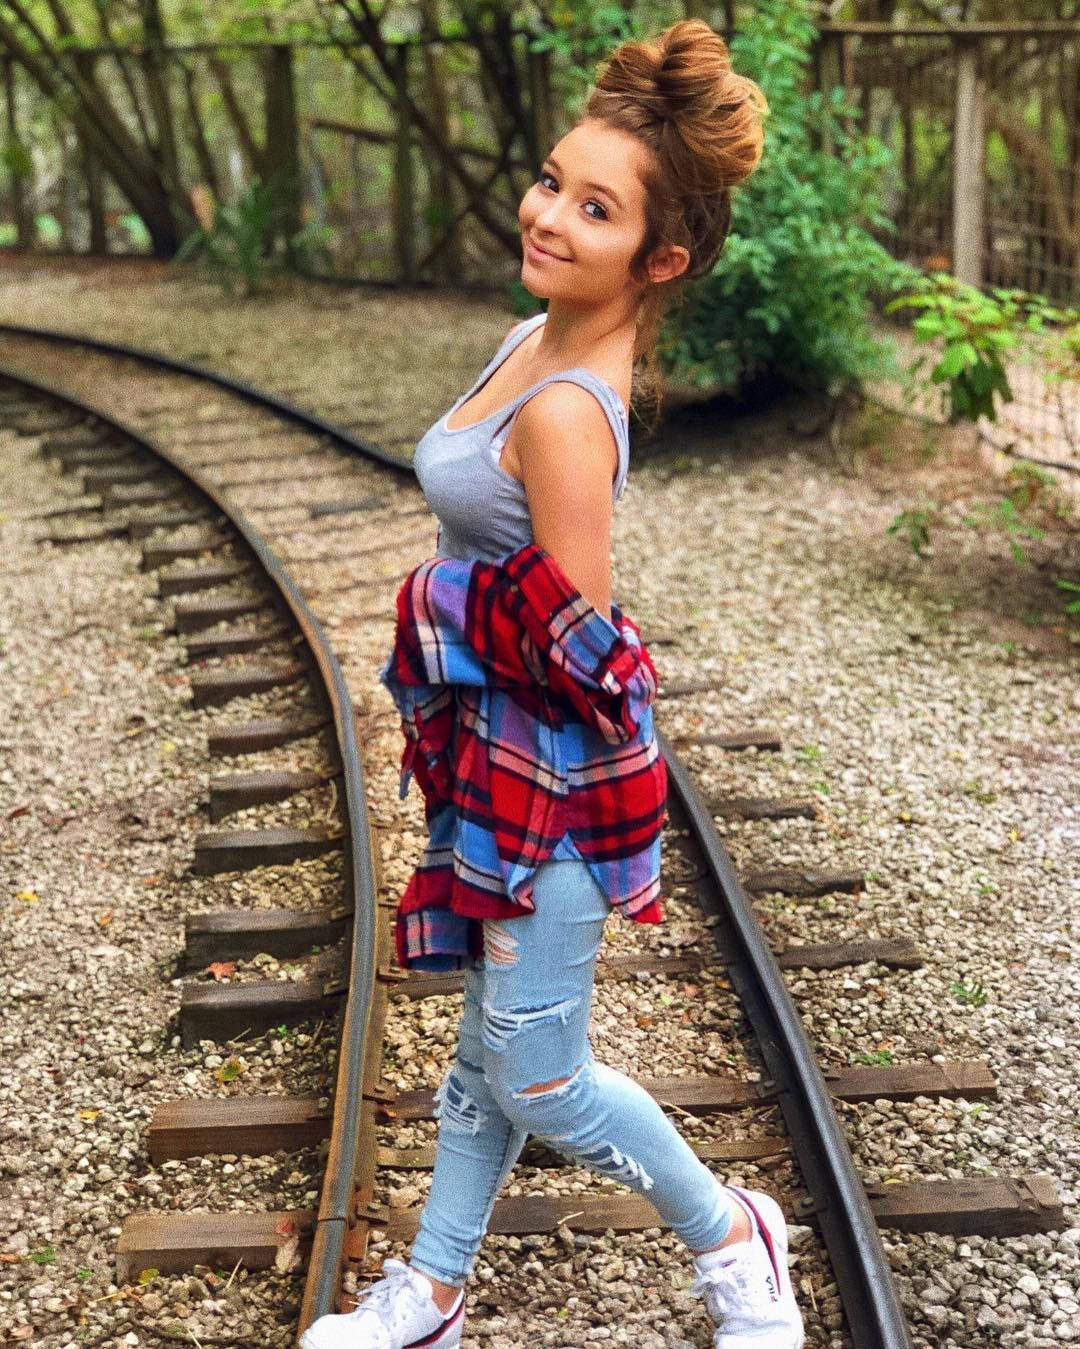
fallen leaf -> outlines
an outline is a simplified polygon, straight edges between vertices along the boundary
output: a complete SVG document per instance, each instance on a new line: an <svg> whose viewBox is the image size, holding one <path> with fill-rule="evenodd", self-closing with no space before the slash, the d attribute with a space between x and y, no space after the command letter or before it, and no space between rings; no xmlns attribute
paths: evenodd
<svg viewBox="0 0 1080 1349"><path fill-rule="evenodd" d="M287 1217L280 1220L275 1226L275 1235L288 1236L295 1234L298 1230L295 1220Z"/></svg>
<svg viewBox="0 0 1080 1349"><path fill-rule="evenodd" d="M34 890L22 890L16 893L15 898L26 903L35 903L39 902L39 896Z"/></svg>
<svg viewBox="0 0 1080 1349"><path fill-rule="evenodd" d="M231 1057L215 1070L214 1075L219 1082L224 1083L237 1079L244 1071L246 1066L241 1060Z"/></svg>
<svg viewBox="0 0 1080 1349"><path fill-rule="evenodd" d="M655 1018L646 1014L638 1014L636 1017L636 1024L641 1028L649 1028L655 1025Z"/></svg>
<svg viewBox="0 0 1080 1349"><path fill-rule="evenodd" d="M114 914L114 909L110 907L101 912L97 917L97 923L101 926L106 926L112 921Z"/></svg>
<svg viewBox="0 0 1080 1349"><path fill-rule="evenodd" d="M700 987L692 984L686 984L681 988L682 995L687 998L694 998L698 996L700 992Z"/></svg>
<svg viewBox="0 0 1080 1349"><path fill-rule="evenodd" d="M208 971L216 981L221 981L236 972L236 961L219 961L213 962L206 967Z"/></svg>
<svg viewBox="0 0 1080 1349"><path fill-rule="evenodd" d="M31 809L31 805L27 804L16 807L8 813L7 819L11 820L29 814Z"/></svg>
<svg viewBox="0 0 1080 1349"><path fill-rule="evenodd" d="M0 1263L18 1263L22 1258L20 1255L12 1252L0 1252Z"/></svg>
<svg viewBox="0 0 1080 1349"><path fill-rule="evenodd" d="M100 1109L83 1108L78 1111L78 1119L92 1122L98 1118L101 1113Z"/></svg>
<svg viewBox="0 0 1080 1349"><path fill-rule="evenodd" d="M142 878L142 885L145 887L155 886L162 879L161 875L155 874Z"/></svg>
<svg viewBox="0 0 1080 1349"><path fill-rule="evenodd" d="M178 748L175 742L169 741L164 741L161 747L161 752L164 754L172 754L177 752Z"/></svg>
<svg viewBox="0 0 1080 1349"><path fill-rule="evenodd" d="M138 1275L138 1284L142 1286L146 1286L159 1276L160 1271L152 1266L141 1270Z"/></svg>

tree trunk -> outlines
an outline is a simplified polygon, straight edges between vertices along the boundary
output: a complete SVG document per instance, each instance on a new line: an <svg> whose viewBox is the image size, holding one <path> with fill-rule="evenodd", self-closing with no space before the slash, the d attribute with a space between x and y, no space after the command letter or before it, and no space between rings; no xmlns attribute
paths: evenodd
<svg viewBox="0 0 1080 1349"><path fill-rule="evenodd" d="M18 245L21 249L31 247L32 234L27 203L26 182L22 171L26 163L32 164L28 151L24 157L22 143L19 136L16 80L17 66L9 55L2 58L3 75L5 86L5 97L8 146L13 157L9 164L13 217Z"/></svg>
<svg viewBox="0 0 1080 1349"><path fill-rule="evenodd" d="M454 182L445 164L440 159L429 168L429 217L433 239L443 231L450 230L451 236L440 251L436 265L436 274L440 280L460 281L462 270L461 244L457 229L452 224L455 213ZM448 144L453 143L454 135L446 87L446 67L445 52L441 44L429 41L422 46L424 61L428 107L432 121ZM438 0L420 0L423 22L430 33L440 32L441 24Z"/></svg>

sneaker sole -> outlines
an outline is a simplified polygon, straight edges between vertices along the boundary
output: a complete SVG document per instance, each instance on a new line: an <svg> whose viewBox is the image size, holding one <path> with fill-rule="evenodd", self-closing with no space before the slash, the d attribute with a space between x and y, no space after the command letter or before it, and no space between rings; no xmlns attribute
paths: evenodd
<svg viewBox="0 0 1080 1349"><path fill-rule="evenodd" d="M426 1337L410 1342L402 1349L456 1349L460 1345L464 1318L464 1299L453 1318ZM299 1349L324 1349L307 1330L299 1340Z"/></svg>

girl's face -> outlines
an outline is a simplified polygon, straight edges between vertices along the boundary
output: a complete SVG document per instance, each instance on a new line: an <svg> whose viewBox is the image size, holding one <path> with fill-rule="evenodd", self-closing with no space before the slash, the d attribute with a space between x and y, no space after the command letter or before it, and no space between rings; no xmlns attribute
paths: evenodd
<svg viewBox="0 0 1080 1349"><path fill-rule="evenodd" d="M629 275L629 263L644 239L646 194L642 178L650 151L632 135L587 117L562 138L543 162L538 179L522 199L518 213L523 245L522 282L533 295L589 308L625 294L629 302L636 299L643 286Z"/></svg>

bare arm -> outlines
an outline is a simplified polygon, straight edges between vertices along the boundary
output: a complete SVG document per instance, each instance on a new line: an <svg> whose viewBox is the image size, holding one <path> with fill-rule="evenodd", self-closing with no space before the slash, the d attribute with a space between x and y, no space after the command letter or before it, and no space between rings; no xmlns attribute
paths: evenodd
<svg viewBox="0 0 1080 1349"><path fill-rule="evenodd" d="M545 386L521 407L511 433L529 508L535 541L550 554L583 596L605 617L610 619L611 605L610 553L613 479L617 468L618 453L611 427L601 407L587 390L566 381Z"/></svg>

